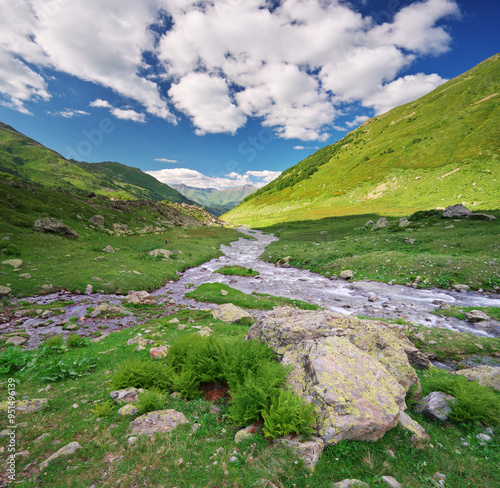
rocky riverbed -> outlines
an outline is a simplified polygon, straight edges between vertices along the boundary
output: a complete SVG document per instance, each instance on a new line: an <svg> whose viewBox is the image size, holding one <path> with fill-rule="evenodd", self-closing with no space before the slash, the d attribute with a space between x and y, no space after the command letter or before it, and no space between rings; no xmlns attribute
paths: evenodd
<svg viewBox="0 0 500 488"><path fill-rule="evenodd" d="M306 301L343 314L396 320L400 319L431 327L439 327L462 332L470 332L480 336L500 337L500 321L489 320L473 323L450 317L440 317L431 312L443 305L451 305L461 307L500 307L500 295L491 293L465 292L437 289L419 289L405 286L366 281L351 282L343 279L332 280L305 270L279 266L259 260L267 245L278 238L273 235L241 227L240 231L248 236L221 248L225 255L183 272L177 281L169 283L152 293L161 308L160 313L166 315L173 313L181 306L200 309L213 308L212 304L200 303L184 298L186 292L204 283L215 282L223 283L247 293L257 292ZM99 332L105 333L139 324L152 316L147 314L140 316L133 314L110 318L88 317L88 308L96 308L104 303L121 306L124 296L95 293L80 295L61 292L41 297L33 297L26 300L40 305L62 300L74 302L64 307L64 313L49 317L0 316L0 328L3 334L21 332L29 335L27 347L37 347L46 334L63 332L63 327L69 332L68 322L74 317L80 326L78 333L86 335L95 335ZM253 277L221 275L213 272L225 265L241 265L258 271L260 275ZM256 311L255 316L265 312Z"/></svg>

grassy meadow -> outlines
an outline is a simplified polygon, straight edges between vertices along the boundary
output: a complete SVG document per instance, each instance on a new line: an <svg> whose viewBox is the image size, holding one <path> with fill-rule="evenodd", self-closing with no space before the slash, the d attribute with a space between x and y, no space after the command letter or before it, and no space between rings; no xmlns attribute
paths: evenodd
<svg viewBox="0 0 500 488"><path fill-rule="evenodd" d="M404 227L399 226L399 218L387 216L389 227L372 231L370 226L364 226L370 220L376 222L381 214L366 214L277 224L261 229L275 234L280 239L268 246L261 258L269 262L288 261L293 267L304 268L328 277L339 274L342 270L351 269L354 273L354 280L370 280L404 284L417 282L417 287L435 287L448 288L454 284L466 284L473 289L493 290L500 287L500 211L488 211L497 218L493 221L465 219L446 219L441 217L441 212L430 211L407 215L411 225Z"/></svg>

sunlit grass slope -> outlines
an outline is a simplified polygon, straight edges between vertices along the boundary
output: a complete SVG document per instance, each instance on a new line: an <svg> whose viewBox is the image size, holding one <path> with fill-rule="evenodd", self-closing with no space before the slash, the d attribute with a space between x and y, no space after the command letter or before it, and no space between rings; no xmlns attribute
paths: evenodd
<svg viewBox="0 0 500 488"><path fill-rule="evenodd" d="M373 212L385 215L404 215L416 210L440 207L461 203L472 208L495 209L500 207L500 165L498 160L500 112L498 108L500 97L500 55L495 55L460 76L449 81L424 97L371 119L336 143L325 147L287 170L278 178L247 198L237 207L223 216L226 221L254 226L265 226L280 222L316 219L335 216L363 214Z"/></svg>

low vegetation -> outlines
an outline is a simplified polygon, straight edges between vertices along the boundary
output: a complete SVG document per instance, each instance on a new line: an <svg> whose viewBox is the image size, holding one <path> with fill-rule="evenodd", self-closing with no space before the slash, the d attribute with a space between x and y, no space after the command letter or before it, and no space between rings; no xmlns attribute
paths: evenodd
<svg viewBox="0 0 500 488"><path fill-rule="evenodd" d="M256 271L251 268L247 268L239 265L229 265L218 269L213 273L219 273L225 275L249 276L253 277L261 274L257 271Z"/></svg>
<svg viewBox="0 0 500 488"><path fill-rule="evenodd" d="M275 234L279 239L268 246L260 258L270 262L286 262L295 267L307 269L328 277L339 275L342 270L349 269L354 272L354 280L369 280L404 284L411 283L420 288L429 287L449 288L455 284L465 284L474 289L492 290L500 288L500 262L498 258L500 229L500 211L488 212L497 217L494 221L442 218L440 212L421 212L407 216L411 224L406 227L399 227L400 218L388 218L389 227L372 231L370 226L364 226L370 220L376 222L380 216L371 214L278 224L262 229Z"/></svg>
<svg viewBox="0 0 500 488"><path fill-rule="evenodd" d="M409 410L410 415L424 427L430 436L429 441L415 446L407 433L396 427L377 442L343 442L325 449L312 476L293 451L283 445L275 445L269 440L285 431L279 422L308 431L307 412L297 414L297 400L278 387L271 396L259 373L273 354L262 345L252 348L244 339L249 327L217 321L207 312L186 309L174 315L154 318L141 326L112 333L103 340L75 348L70 340L53 339L36 350L25 352L11 346L0 355L0 365L11 364L9 371L2 370L0 378L6 386L8 377L16 378L19 398L49 398L49 405L41 411L31 414L16 413L16 449L20 454L15 462L19 480L28 488L39 486L87 488L91 485L133 487L140 485L164 487L215 487L227 486L250 487L264 479L279 487L326 488L345 478L357 478L376 488L383 487L382 476L391 475L407 488L431 487L434 472L447 474L446 485L456 488L492 488L500 475L499 427L492 425L494 440L485 444L475 436L485 430L479 420L490 422L465 406L472 418L456 418L454 425L433 422ZM117 412L120 407L110 400L110 390L127 384L146 387L147 393L140 395L138 405L142 413L157 408L172 408L184 414L190 422L169 434L139 439L134 445L128 445L130 417L122 417ZM429 348L455 349L463 337L482 346L479 351L498 351L498 339L479 338L437 329L428 330L445 334L435 344L425 341ZM125 344L139 332L146 338L154 338L158 344L170 344L170 354L165 359L151 360L147 349L135 352L135 346ZM211 413L214 403L204 399L203 381L230 382L232 395L215 402L221 411ZM37 466L62 446L77 440L83 447L72 456L53 461L42 473ZM94 366L74 375L62 375L52 379L53 364L80 365L86 363ZM235 445L234 437L239 428L262 415L260 426L250 437ZM283 375L274 370L278 365L272 367L266 374L272 385L280 383ZM420 374L424 392L430 391L432 375ZM196 332L205 327L213 329L211 338L200 337ZM183 398L169 394L177 388L186 388ZM267 410L256 406L263 398L271 401ZM0 418L0 429L9 428L7 416ZM0 448L8 448L9 436L0 438ZM420 329L408 329L409 337L414 340Z"/></svg>

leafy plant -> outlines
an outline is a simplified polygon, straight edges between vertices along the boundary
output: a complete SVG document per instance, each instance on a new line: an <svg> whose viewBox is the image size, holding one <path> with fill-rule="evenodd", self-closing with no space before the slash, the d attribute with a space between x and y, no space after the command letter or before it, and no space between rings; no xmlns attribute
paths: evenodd
<svg viewBox="0 0 500 488"><path fill-rule="evenodd" d="M270 406L262 411L262 416L264 420L264 426L263 430L266 437L274 438L287 435L291 433L305 433L310 434L312 426L316 421L316 417L314 414L314 407L311 403L306 403L292 391L289 389L281 389L273 395Z"/></svg>
<svg viewBox="0 0 500 488"><path fill-rule="evenodd" d="M24 351L18 346L11 346L6 349L0 353L0 374L4 374L9 373L14 371L18 371L23 369L27 362L29 357L29 353Z"/></svg>
<svg viewBox="0 0 500 488"><path fill-rule="evenodd" d="M137 402L134 403L134 406L138 409L140 414L145 414L153 411L166 409L165 408L168 401L168 396L163 392L156 388L154 388L139 394Z"/></svg>
<svg viewBox="0 0 500 488"><path fill-rule="evenodd" d="M90 339L87 337L81 336L78 334L72 334L68 337L67 342L67 346L71 348L77 348L88 347L90 344Z"/></svg>
<svg viewBox="0 0 500 488"><path fill-rule="evenodd" d="M424 381L423 384L425 391L441 391L455 397L455 402L450 404L452 411L449 416L450 420L458 423L465 422L480 422L487 425L495 426L500 424L500 394L491 388L481 385L475 381L470 381L461 375L451 375L445 372L439 371L431 371Z"/></svg>
<svg viewBox="0 0 500 488"><path fill-rule="evenodd" d="M115 404L112 400L108 400L100 404L96 404L91 411L92 415L97 418L104 418L108 416L113 412Z"/></svg>
<svg viewBox="0 0 500 488"><path fill-rule="evenodd" d="M84 357L84 358L72 360L71 359L61 360L53 360L49 365L45 373L41 378L42 380L52 382L69 378L73 379L79 377L88 372L96 367L96 361L94 358Z"/></svg>
<svg viewBox="0 0 500 488"><path fill-rule="evenodd" d="M112 380L112 388L119 389L131 387L142 388L148 389L154 387L164 390L169 389L172 385L172 369L159 362L142 359L136 359L125 362L118 370Z"/></svg>

